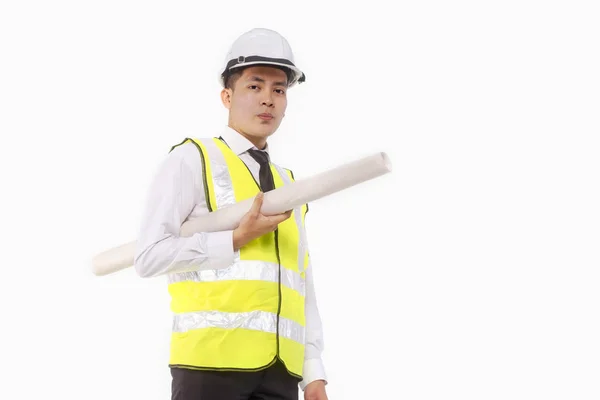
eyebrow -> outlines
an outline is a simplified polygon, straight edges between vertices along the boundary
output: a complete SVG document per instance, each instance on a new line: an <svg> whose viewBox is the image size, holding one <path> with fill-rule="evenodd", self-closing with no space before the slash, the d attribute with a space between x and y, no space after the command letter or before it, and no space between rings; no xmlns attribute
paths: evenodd
<svg viewBox="0 0 600 400"><path fill-rule="evenodd" d="M265 80L257 76L252 76L247 80L249 81L253 81L258 82L265 83ZM286 82L281 81L273 83L276 86L285 86L287 85Z"/></svg>

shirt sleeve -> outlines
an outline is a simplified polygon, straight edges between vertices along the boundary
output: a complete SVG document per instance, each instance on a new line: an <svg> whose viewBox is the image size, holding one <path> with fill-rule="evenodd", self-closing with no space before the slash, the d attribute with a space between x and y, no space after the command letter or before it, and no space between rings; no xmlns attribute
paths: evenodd
<svg viewBox="0 0 600 400"><path fill-rule="evenodd" d="M327 378L322 358L324 346L322 323L319 312L313 278L312 267L312 263L310 259L305 273L306 281L305 309L306 319L306 326L305 355L303 373L303 379L300 383L300 388L304 391L307 385L316 380L323 380L327 385Z"/></svg>
<svg viewBox="0 0 600 400"><path fill-rule="evenodd" d="M196 147L188 143L174 148L163 161L151 181L142 215L134 259L134 268L140 277L153 277L169 273L228 267L234 261L233 238L233 231L209 232L196 233L188 237L180 237L181 225L197 205L206 207L202 176L203 172L200 156Z"/></svg>

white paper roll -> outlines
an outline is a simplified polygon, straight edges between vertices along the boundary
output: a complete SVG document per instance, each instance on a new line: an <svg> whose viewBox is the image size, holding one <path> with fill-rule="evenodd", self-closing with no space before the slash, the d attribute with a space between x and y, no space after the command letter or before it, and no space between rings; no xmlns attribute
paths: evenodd
<svg viewBox="0 0 600 400"><path fill-rule="evenodd" d="M266 215L278 214L294 208L303 204L311 202L387 173L391 171L391 162L389 158L383 151L358 160L350 162L308 178L300 179L292 183L265 193L261 212ZM240 202L218 210L182 224L180 235L187 238L197 232L211 232L235 229L244 215L251 207L254 198L250 198ZM99 276L106 275L133 266L136 242L134 241L107 250L93 257L93 273Z"/></svg>

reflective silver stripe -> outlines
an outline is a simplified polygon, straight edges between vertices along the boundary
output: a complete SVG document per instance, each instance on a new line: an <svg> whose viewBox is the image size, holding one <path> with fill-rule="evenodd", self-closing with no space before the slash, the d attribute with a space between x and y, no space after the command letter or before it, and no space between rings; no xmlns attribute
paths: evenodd
<svg viewBox="0 0 600 400"><path fill-rule="evenodd" d="M189 272L173 273L168 275L168 283L174 283L186 281L201 282L209 282L229 280L257 280L277 283L279 279L279 269L278 264L252 260L241 260L237 259L231 266L221 269L214 269ZM300 293L303 296L305 296L305 282L298 272L281 267L281 284Z"/></svg>
<svg viewBox="0 0 600 400"><path fill-rule="evenodd" d="M229 329L240 328L261 331L276 334L277 315L272 313L261 311L256 311L237 313L230 313L214 311L196 312L184 313L175 315L173 323L173 332L183 333L191 330L216 327L217 328ZM279 325L280 329L279 335L304 345L305 335L305 328L294 321L280 317Z"/></svg>
<svg viewBox="0 0 600 400"><path fill-rule="evenodd" d="M307 249L306 232L302 223L302 207L300 206L294 209L295 220L299 234L298 253L298 268L300 272L304 272L304 264L305 256ZM282 178L285 184L289 184L293 182L287 172L282 168L276 165L275 167L279 174Z"/></svg>
<svg viewBox="0 0 600 400"><path fill-rule="evenodd" d="M299 343L304 344L305 340L305 328L296 322L286 318L280 316L279 325L279 335L288 339L295 341Z"/></svg>
<svg viewBox="0 0 600 400"><path fill-rule="evenodd" d="M215 142L211 139L198 139L205 146L210 162L211 169L217 208L221 208L235 203L235 194L234 194L232 181L224 155Z"/></svg>

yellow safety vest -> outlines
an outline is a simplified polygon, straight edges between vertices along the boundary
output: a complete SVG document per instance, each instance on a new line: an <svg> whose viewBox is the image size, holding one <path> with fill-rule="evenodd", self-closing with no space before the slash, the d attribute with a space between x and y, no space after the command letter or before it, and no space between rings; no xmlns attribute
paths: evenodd
<svg viewBox="0 0 600 400"><path fill-rule="evenodd" d="M309 264L304 225L307 208L305 204L293 210L291 217L279 225L276 231L251 241L237 252L234 263L224 269L169 274L169 290L174 318L169 365L194 369L229 370L258 370L268 367L280 359L292 375L302 378L305 344L305 270ZM259 193L259 186L242 160L219 138L187 139L180 144L193 142L199 150L204 172L203 177L208 209L213 211L255 196ZM293 181L293 172L271 163L275 187L280 187Z"/></svg>

